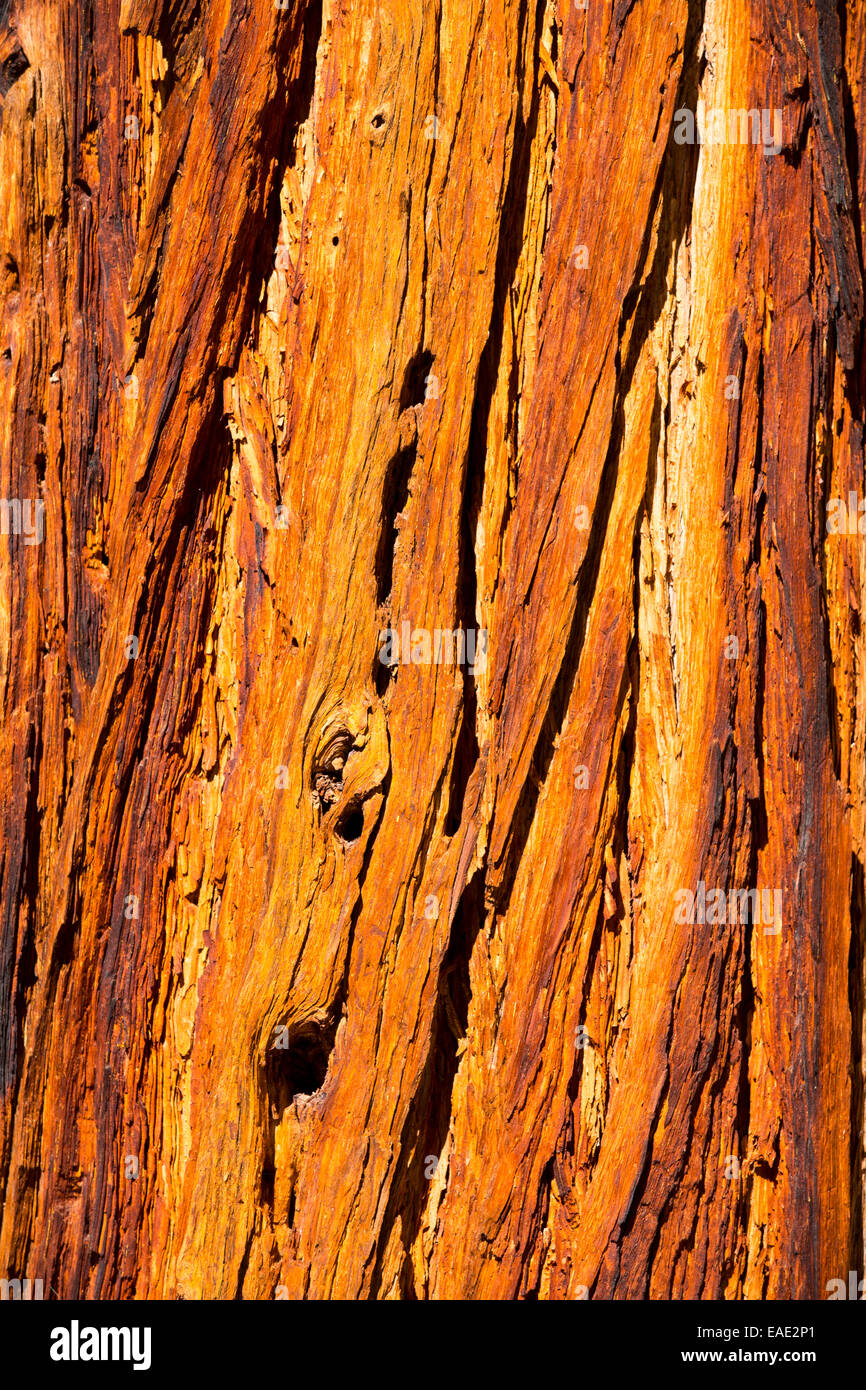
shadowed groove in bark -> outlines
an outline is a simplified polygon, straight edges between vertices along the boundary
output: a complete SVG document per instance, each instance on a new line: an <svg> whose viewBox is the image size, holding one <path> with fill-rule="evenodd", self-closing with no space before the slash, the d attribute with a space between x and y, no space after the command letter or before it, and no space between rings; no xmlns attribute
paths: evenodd
<svg viewBox="0 0 866 1390"><path fill-rule="evenodd" d="M654 488L661 431L662 402L656 389L648 449L648 477L643 499L636 515L632 547L633 585L632 591L633 631L617 702L616 719L618 723L625 700L631 705L616 766L617 806L610 845L616 863L629 854L629 818L641 673L639 642L641 529ZM603 942L604 924L604 894L602 892L587 958L586 979L592 978ZM578 1047L567 1091L572 1106L579 1096L583 1073L584 1049ZM557 1141L554 1155L568 1153L573 1156L574 1133L570 1107L564 1128ZM621 888L617 885L615 897L621 925L624 915L624 904ZM579 1026L586 1026L587 994L581 1004ZM570 1148L566 1135L569 1130L571 1134Z"/></svg>
<svg viewBox="0 0 866 1390"><path fill-rule="evenodd" d="M852 1054L852 1077L850 1115L850 1187L852 1195L852 1218L850 1248L850 1267L855 1269L866 1263L866 1231L864 1227L863 1193L864 1143L864 1090L863 1053L864 963L866 959L866 897L863 866L856 854L852 854L851 869L851 929L848 978L849 986L849 1002L852 1024L851 1050Z"/></svg>
<svg viewBox="0 0 866 1390"><path fill-rule="evenodd" d="M542 1230L546 1227L551 1203L551 1193L555 1180L556 1151L545 1164L537 1187L535 1208L531 1222L532 1236L527 1242L523 1252L520 1272L519 1297L524 1300L534 1302L539 1300L539 1295L544 1269L544 1262L537 1248L542 1236ZM533 1266L535 1272L532 1278Z"/></svg>
<svg viewBox="0 0 866 1390"><path fill-rule="evenodd" d="M525 122L518 106L511 164L503 205L504 211L497 248L493 301L487 339L479 364L465 467L457 587L458 623L465 630L476 627L477 581L475 553L475 534L484 491L488 428L492 403L498 379L511 288L524 246L523 230L529 195L533 143L537 135L541 86L539 53L546 0L536 0L534 19L534 64L538 77L533 86L529 114ZM477 689L474 671L464 670L464 696L460 730L450 781L446 833L454 835L459 827L466 790L480 753L477 740ZM518 401L518 363L515 356L509 387L509 412L513 423ZM522 44L523 29L531 12L528 4L520 10L518 30ZM523 84L522 64L518 66L518 90Z"/></svg>
<svg viewBox="0 0 866 1390"><path fill-rule="evenodd" d="M404 1254L399 1275L401 1297L412 1300L423 1296L424 1291L415 1289L410 1250L419 1233L428 1197L427 1160L441 1156L450 1126L453 1087L459 1064L458 1044L465 1037L471 998L470 963L473 948L484 919L483 876L477 872L462 894L452 925L449 946L442 960L437 987L437 1001L431 1029L427 1059L401 1134L398 1160L379 1237L371 1287L371 1297L382 1295L383 1262L394 1223L399 1219Z"/></svg>
<svg viewBox="0 0 866 1390"><path fill-rule="evenodd" d="M825 688L828 709L829 743L834 776L841 782L842 776L842 712L836 683L831 634L830 603L826 557L827 532L826 523L830 490L838 480L833 478L832 461L821 459L814 488L813 547L818 574L824 662ZM834 334L831 327L827 352L822 360L831 379L828 394L832 400L832 377L835 360L832 348ZM852 373L844 373L844 386L846 395L857 395L857 386ZM859 614L855 609L852 613L852 623L856 632L859 628Z"/></svg>
<svg viewBox="0 0 866 1390"><path fill-rule="evenodd" d="M845 143L845 156L852 193L851 214L859 263L862 269L864 265L863 230L861 218L861 202L859 168L859 143L855 111L847 69L843 61L839 75ZM848 41L846 0L837 0L837 11L840 29L841 50L844 58ZM858 356L862 359L863 328L861 324ZM857 382L856 370L851 376Z"/></svg>
<svg viewBox="0 0 866 1390"><path fill-rule="evenodd" d="M740 1167L740 1180L738 1187L737 1210L742 1212L746 1229L751 1225L753 1186L751 1175L746 1168L747 1145L751 1127L751 1088L749 1076L749 1060L752 1048L752 1032L756 1003L751 967L753 944L753 926L750 921L744 925L742 956L743 962L741 999L732 1022L740 1041L740 1063L733 1133L737 1141L737 1153L732 1156L738 1159ZM727 1285L734 1272L734 1254L732 1250L721 1271L723 1286Z"/></svg>
<svg viewBox="0 0 866 1390"><path fill-rule="evenodd" d="M11 1096L13 1111L18 1092L25 1041L25 1025L28 993L36 979L37 957L35 942L35 921L38 908L38 857L37 852L39 815L38 802L38 774L42 751L41 710L28 735L27 778L21 854L13 861L8 849L4 854L1 865L3 914L7 924L0 941L12 943L13 939L9 917L12 905L26 904L26 935L20 948L17 969L13 970L11 956L3 960L4 969L0 975L0 1014L3 1024L0 1036L0 1075L5 1093ZM0 1204L5 1194L8 1153L0 1153Z"/></svg>
<svg viewBox="0 0 866 1390"><path fill-rule="evenodd" d="M345 980L339 996L327 1018L304 1020L289 1028L286 1048L280 1047L271 1039L267 1048L264 1070L264 1101L267 1117L265 1125L260 1184L260 1202L273 1213L276 1170L275 1142L276 1130L284 1113L297 1098L313 1096L323 1088L327 1075L338 1027L344 1015ZM291 1226L292 1201L288 1222Z"/></svg>
<svg viewBox="0 0 866 1390"><path fill-rule="evenodd" d="M387 604L392 594L394 560L399 538L399 532L396 522L407 503L410 491L411 479L417 456L417 444L413 442L399 449L386 467L382 495L382 522L375 566L377 605ZM382 665L377 658L377 668Z"/></svg>
<svg viewBox="0 0 866 1390"><path fill-rule="evenodd" d="M0 98L5 98L14 84L30 66L29 60L15 32L8 32L0 38ZM5 16L0 15L0 24L5 23Z"/></svg>
<svg viewBox="0 0 866 1390"><path fill-rule="evenodd" d="M412 357L405 370L398 408L400 413L413 406L423 404L426 396L428 378L435 359L433 354L428 348L419 351Z"/></svg>
<svg viewBox="0 0 866 1390"><path fill-rule="evenodd" d="M749 1071L756 1000L752 974L755 928L750 910L742 929L742 946L740 971L741 997L732 1022L740 1047L740 1064L734 1130L736 1136L740 1169L737 1207L743 1211L746 1228L751 1226L754 1185L751 1168L746 1167L748 1141L751 1130L751 1087ZM770 841L764 792L763 735L766 682L766 611L760 596L760 579L758 585L758 646L755 654L756 680L754 731L759 793L757 797L749 801L751 839L747 882L757 884L759 855ZM733 1275L733 1265L730 1261L722 1270L722 1278L726 1281ZM755 459L760 459L761 420L759 415L758 448ZM761 358L759 372L764 370Z"/></svg>

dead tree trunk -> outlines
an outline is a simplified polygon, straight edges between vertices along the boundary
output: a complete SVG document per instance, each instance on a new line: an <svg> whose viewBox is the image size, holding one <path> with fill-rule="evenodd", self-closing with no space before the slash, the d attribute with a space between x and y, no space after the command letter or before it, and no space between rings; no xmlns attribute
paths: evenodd
<svg viewBox="0 0 866 1390"><path fill-rule="evenodd" d="M452 0L3 0L0 4L0 359L2 802L0 1058L2 1085L0 1270L72 1297L825 1298L828 1281L862 1265L862 1000L866 637L859 616L864 577L863 191L866 186L866 8L856 0Z"/></svg>

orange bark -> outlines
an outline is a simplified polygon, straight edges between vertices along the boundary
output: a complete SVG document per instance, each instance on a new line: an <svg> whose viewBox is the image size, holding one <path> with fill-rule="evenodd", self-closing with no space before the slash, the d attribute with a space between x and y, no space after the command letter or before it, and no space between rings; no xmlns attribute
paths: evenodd
<svg viewBox="0 0 866 1390"><path fill-rule="evenodd" d="M0 5L0 433L5 536L0 540L3 824L0 912L0 1271L78 1298L815 1298L862 1263L864 820L863 446L863 191L866 186L866 8L829 0L454 0L389 4L335 0L14 0Z"/></svg>

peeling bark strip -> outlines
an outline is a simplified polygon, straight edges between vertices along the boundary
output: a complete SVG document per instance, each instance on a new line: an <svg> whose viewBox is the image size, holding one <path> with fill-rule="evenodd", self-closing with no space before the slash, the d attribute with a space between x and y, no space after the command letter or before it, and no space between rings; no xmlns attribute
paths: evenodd
<svg viewBox="0 0 866 1390"><path fill-rule="evenodd" d="M856 0L472 0L344 4L334 0L16 0L0 5L0 666L4 827L0 871L0 1275L74 1298L822 1298L863 1265L863 1022L866 712L863 602L866 9Z"/></svg>

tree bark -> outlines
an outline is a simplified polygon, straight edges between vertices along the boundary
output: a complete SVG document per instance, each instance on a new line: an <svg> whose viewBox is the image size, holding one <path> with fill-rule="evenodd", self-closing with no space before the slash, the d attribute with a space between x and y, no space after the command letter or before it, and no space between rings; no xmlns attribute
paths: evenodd
<svg viewBox="0 0 866 1390"><path fill-rule="evenodd" d="M863 229L866 147L866 8L856 0L376 0L4 0L0 5L0 359L2 803L0 907L0 1270L73 1298L816 1298L862 1263L865 648L863 643Z"/></svg>

